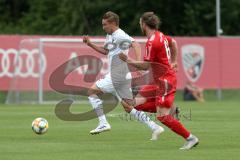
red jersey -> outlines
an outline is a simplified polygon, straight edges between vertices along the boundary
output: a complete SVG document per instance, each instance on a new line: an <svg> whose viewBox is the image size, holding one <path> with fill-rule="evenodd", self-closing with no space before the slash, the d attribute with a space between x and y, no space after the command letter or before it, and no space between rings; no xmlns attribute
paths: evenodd
<svg viewBox="0 0 240 160"><path fill-rule="evenodd" d="M172 38L168 36L166 36L162 33L158 31L156 31L148 40L146 44L146 51L144 57L144 61L154 62L159 64L161 65L153 65L156 66L152 68L154 77L157 78L158 76L158 78L164 75L166 75L166 73L170 73L174 75L175 73L173 69L171 67L171 52L169 46L170 43L172 43Z"/></svg>
<svg viewBox="0 0 240 160"><path fill-rule="evenodd" d="M148 40L146 44L146 51L144 57L144 61L147 61L151 62L151 69L148 71L151 71L154 79L147 85L142 86L142 87L139 93L144 97L147 97L148 101L143 104L135 107L137 110L141 110L149 112L156 112L156 106L169 108L172 106L174 99L174 95L176 91L177 82L176 78L176 74L174 70L172 69L171 64L171 52L169 46L172 42L172 38L169 37L158 31L156 31L154 35L151 36Z"/></svg>

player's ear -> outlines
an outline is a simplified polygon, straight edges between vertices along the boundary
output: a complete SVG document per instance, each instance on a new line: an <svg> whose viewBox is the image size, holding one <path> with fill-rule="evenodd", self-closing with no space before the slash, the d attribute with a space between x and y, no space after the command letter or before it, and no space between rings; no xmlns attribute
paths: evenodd
<svg viewBox="0 0 240 160"><path fill-rule="evenodd" d="M142 23L142 27L145 28L146 26L146 25L143 21Z"/></svg>

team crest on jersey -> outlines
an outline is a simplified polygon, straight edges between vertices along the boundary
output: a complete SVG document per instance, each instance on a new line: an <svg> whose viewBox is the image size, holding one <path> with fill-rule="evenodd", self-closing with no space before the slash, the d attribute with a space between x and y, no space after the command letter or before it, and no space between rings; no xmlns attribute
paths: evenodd
<svg viewBox="0 0 240 160"><path fill-rule="evenodd" d="M184 70L185 73L189 80L193 82L196 82L199 78L201 74L203 69L204 59L204 50L203 46L199 45L191 44L189 45L184 45L181 50L182 52L182 62Z"/></svg>

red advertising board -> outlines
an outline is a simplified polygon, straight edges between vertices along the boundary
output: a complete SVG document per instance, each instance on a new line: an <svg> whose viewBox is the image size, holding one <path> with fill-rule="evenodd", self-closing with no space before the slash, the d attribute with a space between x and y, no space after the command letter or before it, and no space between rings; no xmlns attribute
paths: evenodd
<svg viewBox="0 0 240 160"><path fill-rule="evenodd" d="M76 42L47 42L42 44L42 55L40 59L39 50L39 41L40 36L9 36L0 36L0 90L9 90L12 86L14 89L25 90L37 90L39 86L39 67L42 66L43 76L43 89L47 90L51 89L49 85L49 78L52 72L60 65L72 58L81 55L95 55L102 59L103 67L101 71L97 76L100 77L107 73L108 70L107 57L100 55L82 43ZM179 66L178 71L178 88L182 89L187 81L191 81L204 88L240 88L240 77L237 60L240 58L240 38L229 38L225 37L217 38L210 38L206 37L202 38L196 37L175 37L178 44L178 62ZM84 66L79 68L78 68L69 75L65 81L70 84L75 85L80 85L89 86L93 83L87 83L82 80L83 74L88 67ZM44 36L44 38L71 38L78 39L82 37L72 37ZM144 39L138 36L136 39L141 39L142 52L144 53L145 46ZM66 66L66 71L79 63L77 61ZM92 37L101 41L104 41L104 37ZM99 42L99 46L104 43ZM94 61L87 63L95 63ZM40 61L42 65L38 65Z"/></svg>

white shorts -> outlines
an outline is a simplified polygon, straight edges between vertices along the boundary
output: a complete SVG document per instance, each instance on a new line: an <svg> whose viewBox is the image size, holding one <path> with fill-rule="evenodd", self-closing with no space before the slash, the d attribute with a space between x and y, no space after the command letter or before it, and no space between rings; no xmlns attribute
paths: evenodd
<svg viewBox="0 0 240 160"><path fill-rule="evenodd" d="M114 82L114 86L113 83L110 76L109 77L108 75L101 79L100 79L96 82L96 86L103 92L106 93L110 93L116 96L120 99L133 99L133 97L131 87L131 80L128 80L120 82Z"/></svg>

